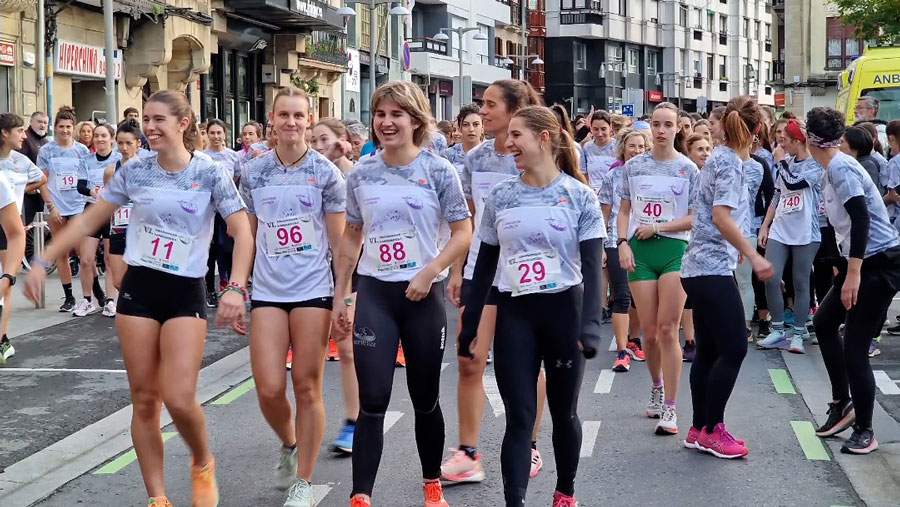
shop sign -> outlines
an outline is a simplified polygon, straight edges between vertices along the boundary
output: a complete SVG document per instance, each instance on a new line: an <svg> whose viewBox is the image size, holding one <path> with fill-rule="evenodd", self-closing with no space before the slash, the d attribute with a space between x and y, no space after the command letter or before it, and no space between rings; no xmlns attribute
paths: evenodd
<svg viewBox="0 0 900 507"><path fill-rule="evenodd" d="M13 66L15 65L15 48L14 44L4 43L0 43L0 65Z"/></svg>
<svg viewBox="0 0 900 507"><path fill-rule="evenodd" d="M663 93L660 91L654 91L650 90L652 91L648 91L648 101L651 102L662 102L663 100Z"/></svg>
<svg viewBox="0 0 900 507"><path fill-rule="evenodd" d="M776 93L774 97L774 102L776 107L781 107L785 106L786 98L786 94L784 93Z"/></svg>
<svg viewBox="0 0 900 507"><path fill-rule="evenodd" d="M105 78L107 74L105 52L103 47L90 46L68 41L57 40L54 67L54 73L96 78ZM114 54L115 67L114 75L117 80L122 79L122 65L121 52L117 49Z"/></svg>
<svg viewBox="0 0 900 507"><path fill-rule="evenodd" d="M346 77L345 87L347 92L360 93L360 54L358 50L349 48L346 50L348 59L348 67Z"/></svg>
<svg viewBox="0 0 900 507"><path fill-rule="evenodd" d="M318 3L311 0L294 0L293 5L293 10L301 14L318 19L322 19L324 15L324 10L322 6L318 5Z"/></svg>

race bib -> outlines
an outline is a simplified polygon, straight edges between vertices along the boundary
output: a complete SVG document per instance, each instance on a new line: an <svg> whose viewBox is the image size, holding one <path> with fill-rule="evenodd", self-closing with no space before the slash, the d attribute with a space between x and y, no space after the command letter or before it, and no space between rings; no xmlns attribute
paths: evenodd
<svg viewBox="0 0 900 507"><path fill-rule="evenodd" d="M402 232L371 237L368 238L369 246L367 250L371 258L373 258L379 272L386 272L418 268L422 266L421 256L417 234L415 230L410 230Z"/></svg>
<svg viewBox="0 0 900 507"><path fill-rule="evenodd" d="M818 210L817 210L819 215L822 216L826 215L826 211L825 200L821 199L818 204Z"/></svg>
<svg viewBox="0 0 900 507"><path fill-rule="evenodd" d="M74 174L56 174L56 186L58 190L72 190L76 188L77 184L77 176Z"/></svg>
<svg viewBox="0 0 900 507"><path fill-rule="evenodd" d="M554 249L546 251L535 251L523 253L509 258L504 267L504 272L511 287L513 297L527 294L551 291L559 286L559 280L561 276L561 267L559 255Z"/></svg>
<svg viewBox="0 0 900 507"><path fill-rule="evenodd" d="M116 210L113 215L113 227L124 227L128 226L130 220L130 216L132 211L132 205L126 205L128 206L123 206Z"/></svg>
<svg viewBox="0 0 900 507"><path fill-rule="evenodd" d="M268 256L293 255L308 250L318 249L317 238L312 216L308 214L300 216L294 216L267 223L266 241Z"/></svg>
<svg viewBox="0 0 900 507"><path fill-rule="evenodd" d="M141 262L145 265L173 273L183 272L187 266L187 262L193 238L188 237L169 230L154 226L143 224L138 235L138 250Z"/></svg>
<svg viewBox="0 0 900 507"><path fill-rule="evenodd" d="M782 212L786 214L794 213L803 210L803 199L802 194L799 190L795 192L789 192L784 194L781 201Z"/></svg>
<svg viewBox="0 0 900 507"><path fill-rule="evenodd" d="M672 197L658 196L649 196L637 195L634 201L634 209L639 225L651 225L655 223L673 222L675 215L674 199Z"/></svg>

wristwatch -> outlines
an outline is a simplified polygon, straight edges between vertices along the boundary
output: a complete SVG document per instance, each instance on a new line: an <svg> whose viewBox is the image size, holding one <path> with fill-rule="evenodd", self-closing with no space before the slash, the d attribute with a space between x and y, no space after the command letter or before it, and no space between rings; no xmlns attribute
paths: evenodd
<svg viewBox="0 0 900 507"><path fill-rule="evenodd" d="M616 244L617 249L622 243L626 243L628 240L625 238L621 238L621 237L617 239Z"/></svg>
<svg viewBox="0 0 900 507"><path fill-rule="evenodd" d="M10 287L15 285L17 280L15 276L8 274L3 273L5 274L0 275L0 279L5 278L9 279L10 283Z"/></svg>

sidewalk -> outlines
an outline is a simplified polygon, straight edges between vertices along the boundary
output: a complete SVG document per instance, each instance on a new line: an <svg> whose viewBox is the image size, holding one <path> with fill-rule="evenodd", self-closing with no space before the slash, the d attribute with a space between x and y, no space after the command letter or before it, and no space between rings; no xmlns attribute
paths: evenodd
<svg viewBox="0 0 900 507"><path fill-rule="evenodd" d="M27 272L20 271L16 285L13 289L12 306L12 313L10 320L8 336L13 338L72 320L71 313L62 313L57 310L62 303L64 293L57 272L53 273L47 280L45 288L46 294L45 298L46 308L42 309L35 308L34 304L25 297L22 289ZM80 286L72 288L76 295L80 293ZM79 283L77 277L73 282L73 286Z"/></svg>

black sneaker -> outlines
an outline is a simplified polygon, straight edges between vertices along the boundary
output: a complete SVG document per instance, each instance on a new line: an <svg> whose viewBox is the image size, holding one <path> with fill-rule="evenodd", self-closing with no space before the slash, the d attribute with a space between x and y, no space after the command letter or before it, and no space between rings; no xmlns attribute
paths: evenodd
<svg viewBox="0 0 900 507"><path fill-rule="evenodd" d="M58 311L64 313L73 311L76 304L75 298L66 298L63 304L60 307Z"/></svg>
<svg viewBox="0 0 900 507"><path fill-rule="evenodd" d="M218 298L215 292L211 293L207 294L206 304L208 308L216 308L218 305Z"/></svg>
<svg viewBox="0 0 900 507"><path fill-rule="evenodd" d="M767 320L763 320L759 323L757 335L760 338L764 338L768 336L771 332L770 327L770 322Z"/></svg>
<svg viewBox="0 0 900 507"><path fill-rule="evenodd" d="M891 335L900 335L900 323L893 325L886 328L887 333Z"/></svg>
<svg viewBox="0 0 900 507"><path fill-rule="evenodd" d="M843 400L837 403L830 403L827 413L828 417L826 423L817 429L815 434L820 437L828 437L833 436L845 430L855 423L856 418L852 400Z"/></svg>
<svg viewBox="0 0 900 507"><path fill-rule="evenodd" d="M603 324L607 324L611 323L612 319L612 311L606 308L602 308L602 322Z"/></svg>
<svg viewBox="0 0 900 507"><path fill-rule="evenodd" d="M854 424L853 428L854 430L850 438L845 442L841 448L841 452L847 454L866 454L870 453L878 448L878 444L872 429L864 429Z"/></svg>
<svg viewBox="0 0 900 507"><path fill-rule="evenodd" d="M683 349L683 362L693 362L696 356L695 343L693 342L685 342Z"/></svg>

